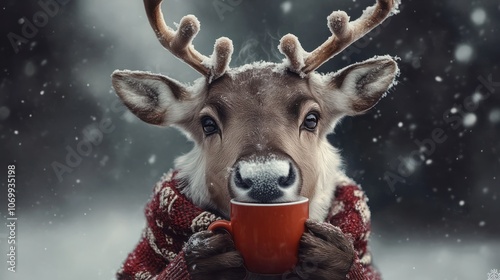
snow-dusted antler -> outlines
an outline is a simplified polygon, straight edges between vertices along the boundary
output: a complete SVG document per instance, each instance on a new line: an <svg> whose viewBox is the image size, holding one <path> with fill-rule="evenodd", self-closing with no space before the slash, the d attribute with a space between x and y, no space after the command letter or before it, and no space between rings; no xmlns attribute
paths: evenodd
<svg viewBox="0 0 500 280"><path fill-rule="evenodd" d="M401 0L377 0L376 5L366 8L361 17L355 21L349 22L349 16L343 11L334 11L328 18L328 25L333 35L326 41L312 52L308 53L303 49L297 37L292 34L287 34L281 39L279 48L282 53L287 56L290 64L289 69L300 74L307 74L313 71L340 52L359 39L385 20L391 13L396 13Z"/></svg>
<svg viewBox="0 0 500 280"><path fill-rule="evenodd" d="M223 75L227 70L233 51L233 46L232 42L229 38L223 37L217 39L214 47L214 51L210 59L197 51L196 51L192 43L194 38L200 30L200 23L196 17L192 15L188 15L182 18L176 32L166 24L161 9L161 4L162 0L144 0L144 4L149 21L161 44L174 55L188 64L196 70L204 75L211 81Z"/></svg>

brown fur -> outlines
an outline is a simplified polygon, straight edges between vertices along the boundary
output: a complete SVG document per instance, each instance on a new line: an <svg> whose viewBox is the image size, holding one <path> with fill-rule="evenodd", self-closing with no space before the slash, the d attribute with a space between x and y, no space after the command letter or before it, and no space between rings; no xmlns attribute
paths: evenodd
<svg viewBox="0 0 500 280"><path fill-rule="evenodd" d="M397 66L391 58L384 58L373 61L369 61L346 68L337 75L331 75L319 80L316 76L305 78L291 72L277 73L272 70L275 65L254 68L234 74L229 73L203 88L202 92L185 94L187 89L173 81L165 82L166 77L159 78L149 75L145 84L153 87L142 87L136 80L141 74L129 73L127 77L115 75L120 80L113 83L127 106L143 120L161 119L164 125L175 124L190 135L203 154L204 162L204 184L195 186L186 184L185 188L207 188L210 209L217 213L229 214L230 199L234 197L229 181L231 170L240 160L258 156L274 155L287 158L296 166L300 178L298 191L313 203L319 178L332 170L325 170L326 165L318 159L323 157L326 135L331 132L334 122L346 114L355 114L374 105L380 97L382 90L390 86L397 72ZM354 254L351 244L342 233L330 225L320 226L310 221L307 225L309 230L301 239L298 267L288 275L304 279L344 279L352 263ZM192 237L186 248L186 256L194 279L237 279L245 272L240 254L234 249L230 236L205 232ZM213 118L219 127L218 133L206 136L201 125L201 119L206 116ZM305 116L314 111L318 116L318 124L315 130L309 131L302 127ZM141 104L132 103L142 99L129 98L130 92L120 93L124 89L137 91L137 95L148 98ZM154 104L166 105L160 100L169 100L172 104L166 107L168 112L162 116L157 116L163 108ZM170 89L170 93L157 92L166 85ZM375 92L366 91L374 86L369 83L377 83ZM153 82L162 80L163 84ZM316 217L319 221L325 217Z"/></svg>
<svg viewBox="0 0 500 280"><path fill-rule="evenodd" d="M228 181L229 171L238 160L246 155L253 154L269 154L286 155L298 166L303 184L301 190L301 195L311 198L314 193L319 167L314 164L319 154L318 143L328 131L327 120L331 119L331 112L325 109L325 105L319 95L311 90L307 79L303 79L294 74L286 75L274 73L270 67L264 69L252 70L242 73L233 79L230 75L224 75L209 86L206 99L195 111L201 112L197 118L187 120L182 123L184 129L188 130L193 137L206 153L207 162L206 181L211 198L218 210L228 212L231 195ZM202 115L207 115L215 119L219 125L220 134L208 137L204 136L198 120ZM301 129L304 117L311 111L317 111L325 121L319 123L317 131L311 132Z"/></svg>
<svg viewBox="0 0 500 280"><path fill-rule="evenodd" d="M160 8L161 0L145 0L146 11L151 25L163 46L203 75L205 84L201 92L190 92L188 88L167 77L130 71L114 72L113 85L127 107L142 120L155 125L177 125L196 142L194 152L177 161L182 163L188 178L181 178L194 185L186 184L183 191L201 206L228 216L230 201L234 196L229 180L233 167L243 158L276 155L295 165L299 180L298 194L309 198L316 220L324 219L330 205L334 186L348 180L340 169L340 158L334 149L327 144L326 135L332 131L337 121L345 115L357 115L373 107L392 84L399 69L391 57L377 58L347 67L336 74L321 76L314 72L318 67L375 27L397 9L398 2L394 0L380 0L356 24L350 23L346 12L336 11L329 18L329 27L334 34L311 53L305 52L294 35L288 34L281 40L280 51L287 56L286 70L274 64L227 72L233 49L231 41L226 38L218 38L211 59L197 52L191 42L199 30L200 24L194 16L186 16L181 20L177 32L167 27ZM293 279L336 280L345 279L354 259L354 251L351 243L340 230L329 224L309 220L306 225L308 230L301 239L298 265L294 270L278 279ZM193 279L243 279L246 273L241 256L235 249L229 234L204 231L193 235L184 249L189 271ZM201 125L202 117L211 117L220 129L217 133L206 136ZM312 112L318 115L317 128L311 131L303 128L304 118ZM247 279L270 279L257 275L249 274Z"/></svg>
<svg viewBox="0 0 500 280"><path fill-rule="evenodd" d="M238 279L255 280L289 279L340 280L345 279L354 259L355 254L352 244L339 229L329 224L320 223L309 220L306 223L307 231L301 238L299 250L299 262L293 270L281 275L260 275L246 272L241 255L236 250L230 235L222 232L216 233L205 231L192 235L185 248L186 259L190 273L194 280L208 279Z"/></svg>
<svg viewBox="0 0 500 280"><path fill-rule="evenodd" d="M240 254L235 250L232 238L226 233L215 234L210 231L203 231L193 235L189 240L185 248L185 256L190 274L193 280L212 279L216 280L231 279L244 279L246 271L243 265L243 260Z"/></svg>
<svg viewBox="0 0 500 280"><path fill-rule="evenodd" d="M309 220L306 224L308 231L302 237L299 252L299 263L294 272L303 279L332 280L338 280L345 279L354 260L355 252L352 244L341 231L330 224L314 222Z"/></svg>

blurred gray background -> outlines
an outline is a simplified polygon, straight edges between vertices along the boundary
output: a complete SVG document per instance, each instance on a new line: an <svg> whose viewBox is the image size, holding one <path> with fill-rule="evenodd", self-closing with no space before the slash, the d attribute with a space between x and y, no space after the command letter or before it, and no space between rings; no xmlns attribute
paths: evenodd
<svg viewBox="0 0 500 280"><path fill-rule="evenodd" d="M7 164L17 164L18 261L16 274L8 272L5 260L0 266L0 279L113 279L117 269L138 240L144 223L143 208L157 179L170 169L174 158L188 151L192 145L175 129L161 129L143 124L123 108L111 88L110 74L116 69L146 70L162 73L188 84L198 78L198 73L177 60L158 43L146 19L142 1L55 0L29 1L2 0L0 6L0 179L0 215L6 223ZM463 0L430 1L404 0L400 14L391 18L375 31L320 68L321 72L329 72L376 55L388 54L400 57L401 75L397 87L365 116L345 119L329 140L342 151L348 174L364 187L369 196L373 222L372 244L374 260L386 279L488 279L488 273L500 268L500 171L500 52L500 3L492 0L467 1ZM229 36L235 43L232 67L257 60L280 61L282 57L277 50L278 40L286 33L297 34L306 50L312 50L330 35L325 18L334 10L345 10L354 19L374 0L334 1L164 0L163 10L169 24L190 13L198 16L203 26L194 44L201 53L210 54L216 37ZM67 163L67 155L90 141L95 142L80 160L70 159L72 166L58 177L53 166ZM7 227L1 226L0 234L0 259L7 260ZM431 142L432 135L439 132L447 139L442 143ZM97 126L103 122L111 128L100 137ZM24 38L19 46L11 43L12 33ZM40 3L58 3L47 13ZM415 143L423 141L428 144L426 150Z"/></svg>

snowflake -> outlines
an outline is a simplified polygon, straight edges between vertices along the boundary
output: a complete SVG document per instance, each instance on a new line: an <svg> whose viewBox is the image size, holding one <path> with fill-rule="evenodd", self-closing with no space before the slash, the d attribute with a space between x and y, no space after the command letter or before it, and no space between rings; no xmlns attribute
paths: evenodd
<svg viewBox="0 0 500 280"><path fill-rule="evenodd" d="M492 269L488 274L488 279L486 280L500 280L500 272L496 269Z"/></svg>

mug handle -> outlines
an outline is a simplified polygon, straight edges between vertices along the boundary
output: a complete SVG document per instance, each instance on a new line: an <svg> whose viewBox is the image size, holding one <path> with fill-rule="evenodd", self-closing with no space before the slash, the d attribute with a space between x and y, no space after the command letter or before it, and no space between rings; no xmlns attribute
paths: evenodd
<svg viewBox="0 0 500 280"><path fill-rule="evenodd" d="M215 221L209 225L208 230L213 231L214 231L218 229L223 229L227 231L232 235L232 229L231 222L226 220L218 220L216 221Z"/></svg>

